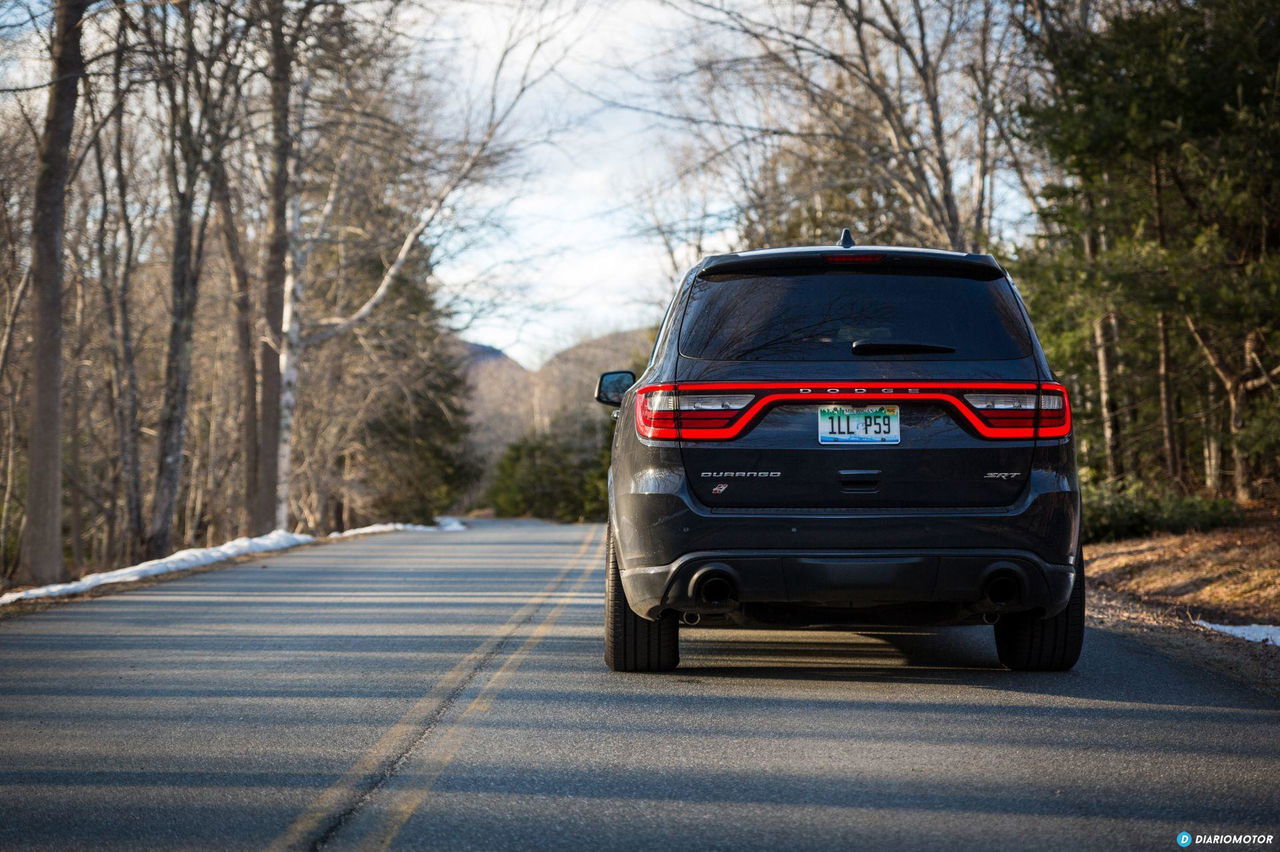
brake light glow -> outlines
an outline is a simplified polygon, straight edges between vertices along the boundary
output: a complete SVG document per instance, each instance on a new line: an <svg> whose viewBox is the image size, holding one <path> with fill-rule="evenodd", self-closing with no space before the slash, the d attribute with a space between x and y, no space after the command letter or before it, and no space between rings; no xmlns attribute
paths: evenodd
<svg viewBox="0 0 1280 852"><path fill-rule="evenodd" d="M691 383L651 385L636 392L636 429L642 437L660 440L733 440L751 427L769 407L781 404L806 404L931 401L948 405L980 436L991 439L1019 439L1064 437L1071 432L1070 404L1065 386L1055 383L1011 382L882 382L871 384L823 383L806 384L784 383Z"/></svg>
<svg viewBox="0 0 1280 852"><path fill-rule="evenodd" d="M853 254L838 254L824 255L824 259L830 263L874 263L879 262L883 259L883 255L877 254L871 254L855 253Z"/></svg>

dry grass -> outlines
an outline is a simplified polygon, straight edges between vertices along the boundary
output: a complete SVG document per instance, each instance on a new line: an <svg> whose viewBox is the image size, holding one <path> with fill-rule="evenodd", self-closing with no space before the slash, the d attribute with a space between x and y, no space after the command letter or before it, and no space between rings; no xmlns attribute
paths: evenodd
<svg viewBox="0 0 1280 852"><path fill-rule="evenodd" d="M1229 623L1280 623L1280 507L1251 511L1243 525L1206 532L1161 535L1085 546L1085 552L1091 583L1128 594L1154 605L1180 608L1205 619Z"/></svg>

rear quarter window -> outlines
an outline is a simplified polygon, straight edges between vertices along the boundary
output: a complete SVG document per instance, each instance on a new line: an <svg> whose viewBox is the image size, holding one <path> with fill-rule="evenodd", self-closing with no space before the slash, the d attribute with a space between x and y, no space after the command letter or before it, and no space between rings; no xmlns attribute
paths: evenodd
<svg viewBox="0 0 1280 852"><path fill-rule="evenodd" d="M1021 313L1005 279L979 280L941 275L843 272L784 275L711 275L697 279L691 286L679 336L680 353L688 358L723 361L989 360L1022 358L1032 354L1031 342ZM949 348L955 351L864 356L852 354L853 342L866 341L906 341Z"/></svg>

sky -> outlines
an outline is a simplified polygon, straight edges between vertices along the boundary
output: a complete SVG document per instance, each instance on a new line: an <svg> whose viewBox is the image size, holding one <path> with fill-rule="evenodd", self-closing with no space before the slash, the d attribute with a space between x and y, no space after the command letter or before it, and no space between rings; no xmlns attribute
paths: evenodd
<svg viewBox="0 0 1280 852"><path fill-rule="evenodd" d="M529 154L531 177L508 208L501 251L531 259L521 277L530 283L512 309L474 323L462 333L468 340L494 346L531 368L559 350L589 337L658 323L674 282L658 241L637 233L640 213L635 201L635 192L671 171L661 140L674 129L659 127L651 117L631 109L603 106L596 95L626 99L634 96L638 77L633 71L669 45L669 32L680 20L669 8L647 0L630 0L595 6L580 18L570 54L533 100L526 112L555 111L554 119L571 121L571 130L558 134L553 144L539 146ZM464 265L479 259L459 258ZM447 281L449 268L440 271Z"/></svg>
<svg viewBox="0 0 1280 852"><path fill-rule="evenodd" d="M662 95L643 84L641 69L671 49L685 20L662 0L547 0L560 8L579 2L583 10L569 18L557 41L568 50L556 69L523 104L515 125L520 131L541 137L547 125L561 128L548 142L531 146L521 166L528 179L495 187L483 205L498 200L506 206L500 238L444 261L437 271L442 282L465 282L493 265L495 255L520 259L518 273L504 272L515 284L504 309L466 322L462 337L498 348L532 369L557 352L580 341L611 332L657 324L672 291L674 278L657 239L639 234L640 214L636 194L673 173L663 143L678 131L637 110L603 105L601 97L625 103L655 103ZM509 28L501 9L528 8L533 4L496 0L474 0L448 21L452 36L469 46L460 86L483 87ZM18 63L0 68L5 83L19 86L28 70L38 80L45 58L34 44L29 54L13 53ZM420 21L424 38L440 38L440 18ZM413 17L404 19L412 32Z"/></svg>

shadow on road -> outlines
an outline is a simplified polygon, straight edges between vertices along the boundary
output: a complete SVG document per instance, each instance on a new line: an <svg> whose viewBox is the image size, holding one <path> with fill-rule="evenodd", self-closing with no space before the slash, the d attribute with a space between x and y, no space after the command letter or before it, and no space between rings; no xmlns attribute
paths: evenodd
<svg viewBox="0 0 1280 852"><path fill-rule="evenodd" d="M998 663L990 628L973 626L936 628L873 628L857 631L770 631L714 630L686 631L682 638L684 660L676 677L759 680L861 682L946 685L1035 695L1184 707L1235 707L1222 704L1220 691L1196 688L1197 674L1193 669L1185 681L1170 682L1164 690L1152 690L1150 682L1136 671L1126 673L1109 651L1120 645L1126 653L1159 658L1158 653L1102 630L1089 630L1083 658L1072 672L1011 672ZM1238 707L1255 707L1255 701L1244 701Z"/></svg>

